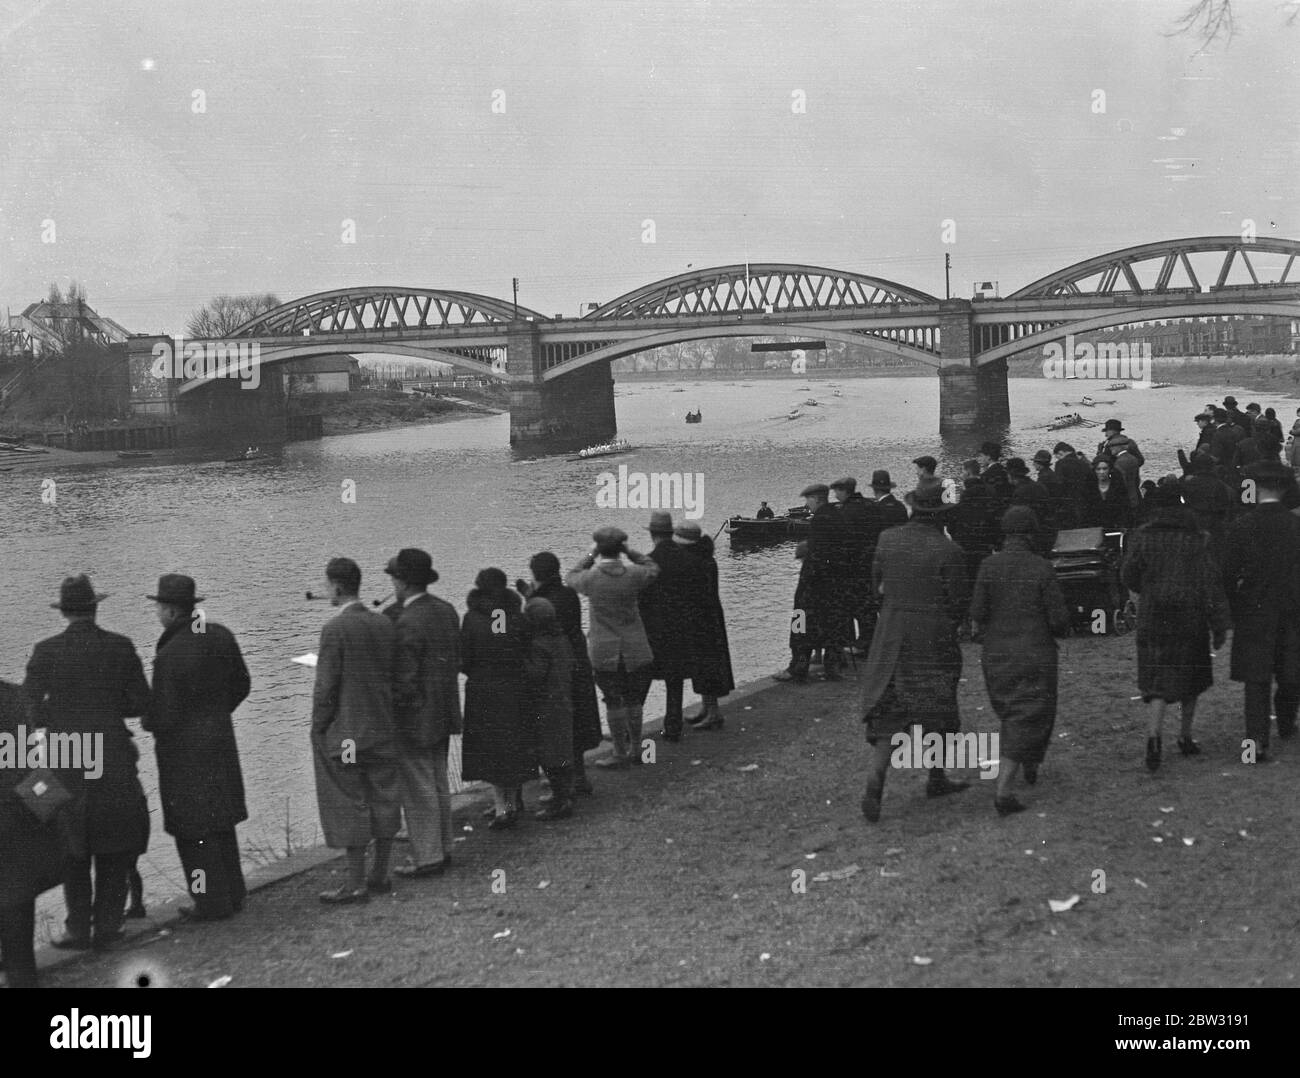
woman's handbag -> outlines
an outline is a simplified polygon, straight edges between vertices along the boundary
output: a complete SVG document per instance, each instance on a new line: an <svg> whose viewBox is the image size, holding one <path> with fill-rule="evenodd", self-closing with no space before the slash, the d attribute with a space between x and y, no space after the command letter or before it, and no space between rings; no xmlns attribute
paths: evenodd
<svg viewBox="0 0 1300 1078"><path fill-rule="evenodd" d="M31 771L26 778L14 788L14 793L29 811L42 823L48 823L63 806L72 800L72 795L58 778L53 771L47 768L38 768Z"/></svg>

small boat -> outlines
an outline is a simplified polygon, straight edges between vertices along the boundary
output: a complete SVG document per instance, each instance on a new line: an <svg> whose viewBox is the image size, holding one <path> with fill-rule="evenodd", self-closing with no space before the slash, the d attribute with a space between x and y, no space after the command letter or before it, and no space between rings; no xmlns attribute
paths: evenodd
<svg viewBox="0 0 1300 1078"><path fill-rule="evenodd" d="M240 463L260 461L271 459L271 454L263 452L259 449L249 448L243 455L233 458L227 458L225 463Z"/></svg>
<svg viewBox="0 0 1300 1078"><path fill-rule="evenodd" d="M804 405L809 406L819 406L819 402L813 398L809 398L804 401Z"/></svg>
<svg viewBox="0 0 1300 1078"><path fill-rule="evenodd" d="M1047 425L1046 429L1051 430L1056 430L1074 426L1084 425L1095 426L1095 424L1085 420L1077 413L1066 415L1058 416L1051 423Z"/></svg>
<svg viewBox="0 0 1300 1078"><path fill-rule="evenodd" d="M1095 407L1099 405L1111 405L1117 403L1112 400L1098 401L1088 396L1084 396L1079 402L1064 401L1063 404L1067 406L1080 406Z"/></svg>
<svg viewBox="0 0 1300 1078"><path fill-rule="evenodd" d="M799 418L802 413L800 408L796 406L790 410L786 418L789 420L793 420Z"/></svg>
<svg viewBox="0 0 1300 1078"><path fill-rule="evenodd" d="M669 392L678 393L685 392L684 388L672 388Z"/></svg>
<svg viewBox="0 0 1300 1078"><path fill-rule="evenodd" d="M580 460L626 452L633 448L630 442L625 439L617 439L610 442L587 447L579 451L578 456L569 460Z"/></svg>
<svg viewBox="0 0 1300 1078"><path fill-rule="evenodd" d="M1120 382L1113 383L1106 387L1106 391L1114 391L1127 390L1131 388L1128 383Z"/></svg>
<svg viewBox="0 0 1300 1078"><path fill-rule="evenodd" d="M788 510L784 515L766 519L738 516L730 517L725 526L732 545L761 545L788 541L806 537L811 529L810 516L805 507L798 507Z"/></svg>
<svg viewBox="0 0 1300 1078"><path fill-rule="evenodd" d="M833 390L833 396L838 397L842 396L841 390L837 388Z"/></svg>
<svg viewBox="0 0 1300 1078"><path fill-rule="evenodd" d="M48 449L41 447L35 447L19 442L0 442L0 451L11 453L43 454L48 453Z"/></svg>
<svg viewBox="0 0 1300 1078"><path fill-rule="evenodd" d="M127 460L151 458L155 455L151 452L135 451L122 451L117 454L119 459Z"/></svg>
<svg viewBox="0 0 1300 1078"><path fill-rule="evenodd" d="M697 424L702 422L702 414L699 410L692 412L688 412L685 417L685 422L688 424Z"/></svg>
<svg viewBox="0 0 1300 1078"><path fill-rule="evenodd" d="M1131 388L1136 390L1140 389L1144 390L1169 388L1173 387L1174 383L1166 382L1150 383L1152 382L1133 382Z"/></svg>

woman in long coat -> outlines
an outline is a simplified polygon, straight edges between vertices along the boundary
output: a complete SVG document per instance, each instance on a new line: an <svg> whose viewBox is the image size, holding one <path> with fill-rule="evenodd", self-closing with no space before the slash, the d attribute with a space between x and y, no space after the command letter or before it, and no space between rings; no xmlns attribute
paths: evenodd
<svg viewBox="0 0 1300 1078"><path fill-rule="evenodd" d="M552 800L534 815L540 820L562 819L572 815L573 788L573 732L572 709L573 656L572 649L561 628L553 605L544 598L532 597L525 603L524 612L532 634L532 643L526 658L526 669L536 723L538 761L551 785Z"/></svg>
<svg viewBox="0 0 1300 1078"><path fill-rule="evenodd" d="M1083 526L1101 527L1107 531L1125 531L1130 527L1132 510L1127 489L1122 479L1113 473L1113 465L1109 456L1103 454L1094 461L1092 479L1086 484L1083 511Z"/></svg>
<svg viewBox="0 0 1300 1078"><path fill-rule="evenodd" d="M506 576L499 568L481 570L467 599L468 609L461 626L462 671L467 675L462 752L462 776L465 781L482 780L493 785L496 812L490 827L500 829L514 826L522 804L522 786L537 774L536 741L524 668L530 635L521 611L522 602L518 594L506 587Z"/></svg>
<svg viewBox="0 0 1300 1078"><path fill-rule="evenodd" d="M1178 701L1181 706L1181 731L1177 744L1183 756L1198 755L1201 749L1190 735L1198 698L1213 682L1210 651L1211 635L1216 649L1222 646L1231 620L1218 566L1211 555L1207 536L1201 532L1191 511L1182 502L1178 483L1161 483L1153 496L1155 508L1152 520L1131 535L1121 575L1125 586L1140 596L1136 641L1138 665L1138 686L1147 709L1146 767L1153 772L1160 766L1162 752L1161 731L1166 705Z"/></svg>
<svg viewBox="0 0 1300 1078"><path fill-rule="evenodd" d="M66 845L60 831L60 814L42 824L18 798L13 789L27 779L28 769L0 768L0 952L9 988L38 988L34 945L36 896L62 883ZM26 740L33 727L22 691L16 686L0 681L0 737Z"/></svg>
<svg viewBox="0 0 1300 1078"><path fill-rule="evenodd" d="M1031 508L1015 505L1002 516L1003 547L980 564L970 610L977 637L983 641L982 666L989 700L1000 721L999 750L1000 759L994 804L999 816L1021 811L1026 807L1010 792L1015 776L1023 766L1026 781L1033 784L1049 743L1057 708L1058 662L1056 636L1063 635L1069 626L1069 612L1051 566L1033 549L1033 538L1039 524Z"/></svg>
<svg viewBox="0 0 1300 1078"><path fill-rule="evenodd" d="M585 771L584 753L600 746L602 739L601 723L594 676L582 623L581 602L576 592L561 581L559 559L551 552L545 551L534 555L529 564L536 585L530 588L521 580L516 585L521 594L548 600L554 608L561 628L570 645L573 657L571 698L573 713L573 788L576 793L591 794L593 789Z"/></svg>
<svg viewBox="0 0 1300 1078"><path fill-rule="evenodd" d="M965 555L943 532L944 515L951 508L940 480L922 480L907 498L913 514L909 521L882 532L872 570L873 589L881 596L881 612L867 659L859 711L867 728L866 739L873 751L861 810L869 822L877 822L894 736L921 727L921 734L950 734L961 730L957 696L963 660L957 637L960 621L968 614L970 593ZM935 797L966 789L968 782L949 780L942 767L931 767L926 795Z"/></svg>
<svg viewBox="0 0 1300 1078"><path fill-rule="evenodd" d="M700 714L690 720L692 726L704 730L722 728L724 721L717 698L730 694L735 687L724 613L720 599L718 580L718 567L714 555L714 544L711 537L703 535L700 526L695 521L686 521L677 525L674 531L674 542L682 547L688 556L697 561L707 582L705 591L696 598L695 646L693 688L702 698L703 706Z"/></svg>

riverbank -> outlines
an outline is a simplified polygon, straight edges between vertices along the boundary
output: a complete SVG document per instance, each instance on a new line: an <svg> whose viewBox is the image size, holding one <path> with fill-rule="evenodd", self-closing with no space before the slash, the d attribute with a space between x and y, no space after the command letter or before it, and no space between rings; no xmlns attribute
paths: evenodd
<svg viewBox="0 0 1300 1078"><path fill-rule="evenodd" d="M929 801L921 774L891 771L879 824L866 825L859 812L865 751L855 705L860 668L839 684L783 685L763 679L723 700L727 726L667 745L651 724L656 763L626 773L591 771L598 791L567 821L492 833L481 818L482 794L459 798L454 864L444 877L407 883L359 908L325 909L315 896L342 881L342 863L327 851L314 851L253 893L237 920L204 926L178 925L159 909L149 930L112 954L59 959L43 978L50 987L111 986L147 976L155 983L201 987L229 977L229 987L563 986L1292 986L1300 969L1294 912L1297 749L1281 742L1272 764L1241 765L1241 687L1227 682L1227 649L1214 661L1218 683L1202 698L1196 732L1204 755L1180 758L1168 728L1166 764L1154 776L1144 771L1141 704L1136 701L1134 639L1073 637L1061 644L1060 714L1038 786L1017 791L1030 811L1003 819L992 811L992 784L969 771L971 790ZM996 730L979 672L979 648L965 644L960 702L965 730ZM1076 897L1071 909L1057 913L1048 904Z"/></svg>
<svg viewBox="0 0 1300 1078"><path fill-rule="evenodd" d="M467 397L416 398L387 390L374 395L333 403L322 411L324 436L359 434L399 427L432 425L502 413L506 409L483 400L474 400ZM122 459L117 451L107 450L78 452L54 447L38 447L45 451L0 459L0 473L13 472L31 473L54 469L115 466L126 467L153 467L221 458L218 451L205 446L180 446L170 449L149 450L147 455Z"/></svg>

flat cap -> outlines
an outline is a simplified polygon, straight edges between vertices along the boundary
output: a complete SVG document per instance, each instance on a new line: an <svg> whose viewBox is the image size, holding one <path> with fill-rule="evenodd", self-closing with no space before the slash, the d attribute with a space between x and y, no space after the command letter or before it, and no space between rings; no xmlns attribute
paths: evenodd
<svg viewBox="0 0 1300 1078"><path fill-rule="evenodd" d="M627 534L621 529L614 526L605 526L596 530L592 536L594 542L598 545L609 545L626 542L628 538Z"/></svg>
<svg viewBox="0 0 1300 1078"><path fill-rule="evenodd" d="M814 483L804 488L801 492L801 497L805 497L817 495L825 495L829 494L829 489L828 485L821 483Z"/></svg>
<svg viewBox="0 0 1300 1078"><path fill-rule="evenodd" d="M852 493L856 492L857 486L857 480L853 477L844 477L829 484L830 489L845 489Z"/></svg>

